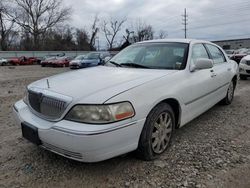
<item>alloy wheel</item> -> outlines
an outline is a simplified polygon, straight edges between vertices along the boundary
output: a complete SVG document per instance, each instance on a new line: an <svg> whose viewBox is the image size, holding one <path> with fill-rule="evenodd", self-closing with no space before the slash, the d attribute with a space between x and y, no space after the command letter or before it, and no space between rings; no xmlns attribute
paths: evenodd
<svg viewBox="0 0 250 188"><path fill-rule="evenodd" d="M154 123L151 140L152 144L152 149L155 153L159 154L163 152L167 147L169 143L171 137L173 124L171 116L168 112L164 112L160 114Z"/></svg>

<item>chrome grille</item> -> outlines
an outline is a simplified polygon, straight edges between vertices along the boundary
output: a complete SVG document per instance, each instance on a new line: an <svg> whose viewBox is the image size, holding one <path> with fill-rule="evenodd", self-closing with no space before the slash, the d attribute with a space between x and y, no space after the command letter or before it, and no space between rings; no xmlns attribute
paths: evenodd
<svg viewBox="0 0 250 188"><path fill-rule="evenodd" d="M48 96L47 96L40 92L30 91L29 89L28 94L28 98L30 107L36 112L40 114L44 117L50 119L56 119L60 118L67 106L67 102L65 101Z"/></svg>

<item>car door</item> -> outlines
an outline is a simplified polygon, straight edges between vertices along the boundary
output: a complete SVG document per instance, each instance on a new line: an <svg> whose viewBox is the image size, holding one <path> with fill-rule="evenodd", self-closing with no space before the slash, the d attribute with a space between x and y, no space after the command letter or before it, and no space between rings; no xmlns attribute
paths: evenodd
<svg viewBox="0 0 250 188"><path fill-rule="evenodd" d="M187 122L191 120L195 117L196 117L208 109L216 103L216 99L214 99L214 93L216 90L219 84L218 83L218 78L215 74L213 68L209 69L205 69L192 71L192 72L188 71L187 74L187 79L186 81L188 85L188 89L190 94L189 96L186 96L185 109L187 116L186 116L184 121ZM190 67L197 59L201 58L205 58L210 59L210 57L207 50L203 44L199 43L192 46L190 60L189 59Z"/></svg>
<svg viewBox="0 0 250 188"><path fill-rule="evenodd" d="M231 75L230 73L231 69L230 65L227 61L223 53L217 46L210 44L205 44L206 47L210 56L214 63L214 67L213 68L214 74L217 78L218 82L218 88L220 87L225 90L223 91L225 92L227 91ZM225 97L225 94L224 95Z"/></svg>

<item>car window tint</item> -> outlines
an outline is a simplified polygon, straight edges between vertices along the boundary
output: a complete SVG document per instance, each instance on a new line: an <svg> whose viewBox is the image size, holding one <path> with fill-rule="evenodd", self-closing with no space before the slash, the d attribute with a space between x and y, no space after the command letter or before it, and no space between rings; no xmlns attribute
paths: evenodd
<svg viewBox="0 0 250 188"><path fill-rule="evenodd" d="M210 53L215 64L222 63L224 63L226 60L223 54L220 49L215 46L208 44L206 44L207 47Z"/></svg>
<svg viewBox="0 0 250 188"><path fill-rule="evenodd" d="M192 56L191 56L193 61L199 58L206 58L208 59L209 57L207 52L204 46L202 45L204 44L195 44L192 49Z"/></svg>
<svg viewBox="0 0 250 188"><path fill-rule="evenodd" d="M191 60L192 65L194 62L195 61L200 58L205 58L209 59L208 53L207 52L203 44L194 44L192 49Z"/></svg>

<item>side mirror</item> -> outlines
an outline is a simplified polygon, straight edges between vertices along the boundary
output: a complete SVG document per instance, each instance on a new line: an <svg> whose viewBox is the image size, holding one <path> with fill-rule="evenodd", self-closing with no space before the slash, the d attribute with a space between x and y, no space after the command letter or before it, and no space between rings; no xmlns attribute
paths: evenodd
<svg viewBox="0 0 250 188"><path fill-rule="evenodd" d="M195 60L193 65L190 67L190 71L192 72L196 70L207 69L209 69L213 67L213 61L211 59L203 58L199 58Z"/></svg>
<svg viewBox="0 0 250 188"><path fill-rule="evenodd" d="M108 56L104 58L104 61L105 63L109 61L111 58L112 57Z"/></svg>

